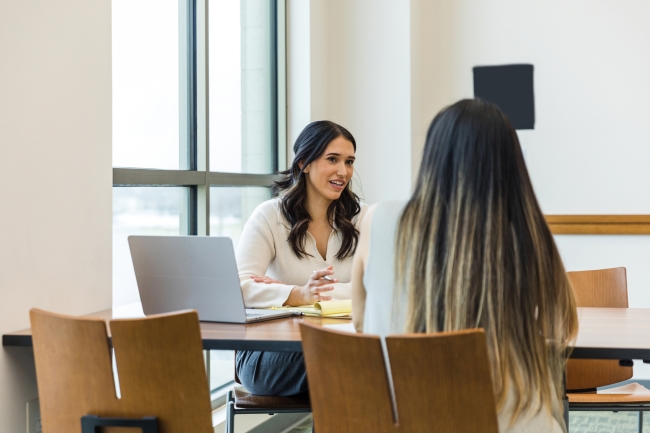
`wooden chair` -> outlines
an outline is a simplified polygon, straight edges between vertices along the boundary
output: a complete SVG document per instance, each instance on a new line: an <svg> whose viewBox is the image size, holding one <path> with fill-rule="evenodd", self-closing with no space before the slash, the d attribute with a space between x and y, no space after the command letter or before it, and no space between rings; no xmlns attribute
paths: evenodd
<svg viewBox="0 0 650 433"><path fill-rule="evenodd" d="M195 311L161 315L139 319L111 320L110 326L120 384L121 398L116 397L107 329L103 319L71 317L34 309L30 311L43 432L48 433L65 433L82 432L82 416L95 415L101 418L86 417L85 432L95 432L95 425L132 426L141 425L146 421L149 429L152 423L158 426L151 430L136 428L105 428L101 432L124 433L156 431L162 433L182 433L186 432L213 433L209 391L203 358L198 316Z"/></svg>
<svg viewBox="0 0 650 433"><path fill-rule="evenodd" d="M302 341L309 381L315 429L317 433L370 431L380 433L455 432L469 432L498 433L498 424L485 337L482 329L447 333L388 336L386 342L395 395L395 411L392 402L389 380L379 337L330 331L307 324L301 324ZM478 407L476 401L483 402ZM468 416L468 408L473 412Z"/></svg>
<svg viewBox="0 0 650 433"><path fill-rule="evenodd" d="M467 330L432 335L420 334L387 337L386 342L393 380L400 427L401 432L435 431L448 433L457 432L498 432L496 405L484 330Z"/></svg>
<svg viewBox="0 0 650 433"><path fill-rule="evenodd" d="M632 378L633 374L633 366L621 366L618 360L569 360L567 366L566 387L570 410L608 410L613 406L628 405L613 410L627 410L642 411L650 409L650 407L629 406L650 404L650 395L614 394L596 394L596 388L617 383ZM608 269L570 272L567 273L574 290L578 307L616 308L628 308L626 271L624 267Z"/></svg>
<svg viewBox="0 0 650 433"><path fill-rule="evenodd" d="M310 401L308 397L298 396L288 396L284 397L276 396L261 396L252 394L242 387L237 387L228 392L226 411L227 412L225 433L235 433L235 415L240 414L262 414L289 413L312 412ZM235 383L242 385L235 371Z"/></svg>

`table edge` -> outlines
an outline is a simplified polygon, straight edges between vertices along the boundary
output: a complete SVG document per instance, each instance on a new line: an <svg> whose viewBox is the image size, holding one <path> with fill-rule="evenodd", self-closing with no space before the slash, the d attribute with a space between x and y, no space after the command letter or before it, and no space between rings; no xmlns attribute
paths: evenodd
<svg viewBox="0 0 650 433"><path fill-rule="evenodd" d="M292 341L290 340L284 341L252 340L222 339L203 339L203 350L239 350L262 351L291 352L302 352L302 345L301 341ZM2 336L2 345L5 347L33 347L32 335L18 335L6 334Z"/></svg>

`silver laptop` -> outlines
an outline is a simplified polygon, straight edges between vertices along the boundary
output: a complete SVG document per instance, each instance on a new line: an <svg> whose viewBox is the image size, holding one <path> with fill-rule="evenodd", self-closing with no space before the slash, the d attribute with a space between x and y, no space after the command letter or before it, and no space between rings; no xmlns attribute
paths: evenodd
<svg viewBox="0 0 650 433"><path fill-rule="evenodd" d="M128 239L143 310L148 315L187 309L197 309L200 321L239 323L248 323L290 316L293 312L256 309L245 309L232 242L230 238L223 237L173 236L129 236Z"/></svg>

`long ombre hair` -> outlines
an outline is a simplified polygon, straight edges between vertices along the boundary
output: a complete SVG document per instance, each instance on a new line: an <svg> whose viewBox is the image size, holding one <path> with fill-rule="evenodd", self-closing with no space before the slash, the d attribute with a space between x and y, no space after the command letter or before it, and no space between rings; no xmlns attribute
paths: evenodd
<svg viewBox="0 0 650 433"><path fill-rule="evenodd" d="M285 176L273 183L272 190L274 197L282 194L281 201L281 210L284 216L291 226L288 241L295 255L299 258L309 255L304 248L305 240L311 217L306 208L307 198L307 189L304 168L323 154L329 143L338 137L342 137L351 142L356 152L356 141L350 132L342 126L330 121L315 121L306 126L297 138L293 148L295 155L292 165L289 169L281 173ZM359 197L353 192L349 181L338 199L333 201L327 209L327 215L330 226L336 225L342 236L341 246L335 257L341 259L352 256L356 249L359 232L352 222L353 217L357 215L360 211Z"/></svg>
<svg viewBox="0 0 650 433"><path fill-rule="evenodd" d="M575 337L578 325L575 299L560 256L534 193L515 130L497 106L481 100L461 100L439 113L430 125L416 187L401 216L396 238L396 299L406 299L406 332L434 332L481 328L485 329L498 408L503 408L508 392L514 392L513 422L529 407L537 412L543 408L551 409L555 399L561 398L567 348Z"/></svg>

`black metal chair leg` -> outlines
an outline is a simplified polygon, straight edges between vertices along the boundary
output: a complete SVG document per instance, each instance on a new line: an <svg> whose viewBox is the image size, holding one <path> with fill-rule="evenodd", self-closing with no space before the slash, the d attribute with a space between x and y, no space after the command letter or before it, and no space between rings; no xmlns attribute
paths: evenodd
<svg viewBox="0 0 650 433"><path fill-rule="evenodd" d="M233 390L228 391L226 406L226 424L225 433L235 433L234 424L234 418L235 414L234 405L234 399Z"/></svg>

